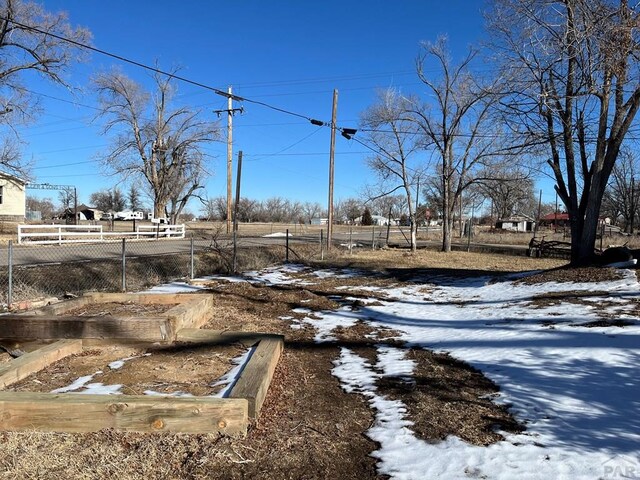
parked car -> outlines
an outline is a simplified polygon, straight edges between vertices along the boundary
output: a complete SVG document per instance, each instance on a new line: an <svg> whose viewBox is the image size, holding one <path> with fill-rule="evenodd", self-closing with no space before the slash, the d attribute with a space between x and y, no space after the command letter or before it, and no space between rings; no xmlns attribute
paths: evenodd
<svg viewBox="0 0 640 480"><path fill-rule="evenodd" d="M114 217L112 213L108 212L107 213L103 213L101 217L100 216L100 220L106 221L110 221L113 220Z"/></svg>

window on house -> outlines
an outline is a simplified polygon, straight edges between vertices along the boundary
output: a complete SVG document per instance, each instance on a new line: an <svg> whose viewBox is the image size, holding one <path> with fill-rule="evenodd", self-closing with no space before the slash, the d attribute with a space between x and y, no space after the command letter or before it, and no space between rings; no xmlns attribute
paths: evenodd
<svg viewBox="0 0 640 480"><path fill-rule="evenodd" d="M3 189L5 187L1 186L0 186L0 205L3 204L3 192L4 194Z"/></svg>

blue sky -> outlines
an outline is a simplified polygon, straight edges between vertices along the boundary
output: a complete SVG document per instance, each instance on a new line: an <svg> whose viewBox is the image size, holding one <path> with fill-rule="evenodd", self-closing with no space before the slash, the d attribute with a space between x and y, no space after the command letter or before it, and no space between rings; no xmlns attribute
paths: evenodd
<svg viewBox="0 0 640 480"><path fill-rule="evenodd" d="M47 0L42 2L49 11L67 11L71 23L91 29L95 47L147 64L159 63L160 68L182 67L181 76L224 90L232 84L234 93L321 120L330 121L333 88L339 89L338 126L356 127L360 113L373 103L377 89L394 87L408 93L423 93L413 65L421 43L447 34L454 59L464 55L469 45L477 44L484 36L482 13L484 2L471 0L431 1L426 0L337 2L265 1L141 1ZM101 135L99 123L93 122L95 97L88 88L91 75L118 65L127 75L150 86L150 73L93 52L86 63L69 70L67 80L80 90L72 94L62 88L38 82L29 83L33 90L49 96L40 98L45 111L34 125L23 131L26 157L34 159L34 181L77 186L80 201L87 202L91 193L115 185L119 180L103 171L97 159L108 147L109 139ZM313 126L307 121L246 102L245 113L234 118L234 163L238 151L243 150L242 196L261 199L279 195L293 200L327 202L329 129ZM372 178L365 161L368 154L365 148L338 135L336 145L335 200L357 196ZM224 141L207 147L212 175L205 190L210 197L226 194L226 119L220 119ZM196 86L178 83L178 102L201 108L215 119L213 110L226 108L226 99ZM36 195L56 198L56 193L32 191Z"/></svg>

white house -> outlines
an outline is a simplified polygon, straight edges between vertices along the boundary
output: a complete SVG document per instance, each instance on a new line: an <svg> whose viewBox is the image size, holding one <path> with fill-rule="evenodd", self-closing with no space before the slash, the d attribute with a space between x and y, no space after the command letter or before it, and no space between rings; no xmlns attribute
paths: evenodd
<svg viewBox="0 0 640 480"><path fill-rule="evenodd" d="M0 220L5 220L21 222L25 220L26 201L25 200L25 189L26 181L12 175L0 171Z"/></svg>
<svg viewBox="0 0 640 480"><path fill-rule="evenodd" d="M390 223L388 217L377 215L371 215L372 220L372 224L376 226L386 226ZM362 216L355 219L354 223L357 225L362 225ZM391 219L391 225L398 225L399 222L395 219Z"/></svg>
<svg viewBox="0 0 640 480"><path fill-rule="evenodd" d="M532 232L535 227L535 221L530 217L522 215L518 215L503 219L499 219L496 223L496 229L499 229L516 232Z"/></svg>

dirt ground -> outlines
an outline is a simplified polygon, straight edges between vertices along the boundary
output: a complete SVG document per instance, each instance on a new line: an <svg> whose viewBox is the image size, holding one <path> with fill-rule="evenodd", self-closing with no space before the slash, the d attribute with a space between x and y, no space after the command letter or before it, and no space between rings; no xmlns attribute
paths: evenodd
<svg viewBox="0 0 640 480"><path fill-rule="evenodd" d="M215 394L222 389L224 385L214 385L216 381L233 367L233 359L241 355L246 349L239 345L220 346L215 348L191 348L178 344L174 346L141 349L119 346L95 348L65 358L12 386L6 389L11 391L48 392L70 386L78 377L92 375L91 383L99 383L105 386L120 385L119 393L131 395L141 395L148 391L162 394L206 396ZM125 358L123 364L118 363Z"/></svg>
<svg viewBox="0 0 640 480"><path fill-rule="evenodd" d="M140 434L107 430L88 434L60 434L29 432L0 432L0 479L31 478L108 479L358 479L377 478L375 459L369 455L378 447L365 435L375 418L363 396L345 393L331 371L343 345L371 361L375 361L378 344L385 343L403 348L390 329L375 329L363 323L334 331L338 340L321 344L314 343L315 330L308 323L297 323L292 309L302 307L315 311L337 308L345 292L335 287L349 283L349 297L372 296L371 292L358 289L365 285L385 286L428 275L449 276L498 276L509 272L540 269L545 271L527 282L581 278L601 279L616 275L600 268L589 273L560 269L563 261L457 253L445 254L425 251L412 255L402 251L358 252L314 264L317 269L333 267L364 270L369 277L345 279L326 278L313 285L285 285L272 287L256 284L213 281L208 285L216 299L211 321L203 328L268 332L285 334L285 347L260 416L243 440L208 435ZM490 401L499 388L474 368L449 356L413 348L407 353L417 364L412 380L388 378L378 385L380 393L404 401L418 437L434 442L453 434L475 445L487 445L502 439L498 431L523 431L506 408ZM145 365L154 355L135 359L145 372L155 375L158 368L171 364L187 370L189 381L197 379L204 369L209 382L212 376L211 354L172 357L170 351L153 364ZM33 378L50 386L68 384L73 374L95 371L99 364L84 364L95 360L91 352L58 363ZM113 351L97 355L102 365L109 359L132 353ZM164 381L142 375L141 384ZM226 354L227 361L239 352L233 345ZM124 367L137 368L133 360ZM355 309L360 307L356 299L351 306Z"/></svg>
<svg viewBox="0 0 640 480"><path fill-rule="evenodd" d="M143 316L155 316L163 314L179 304L138 304L131 301L125 302L100 302L92 303L66 311L64 314L70 316L107 316L120 317Z"/></svg>

